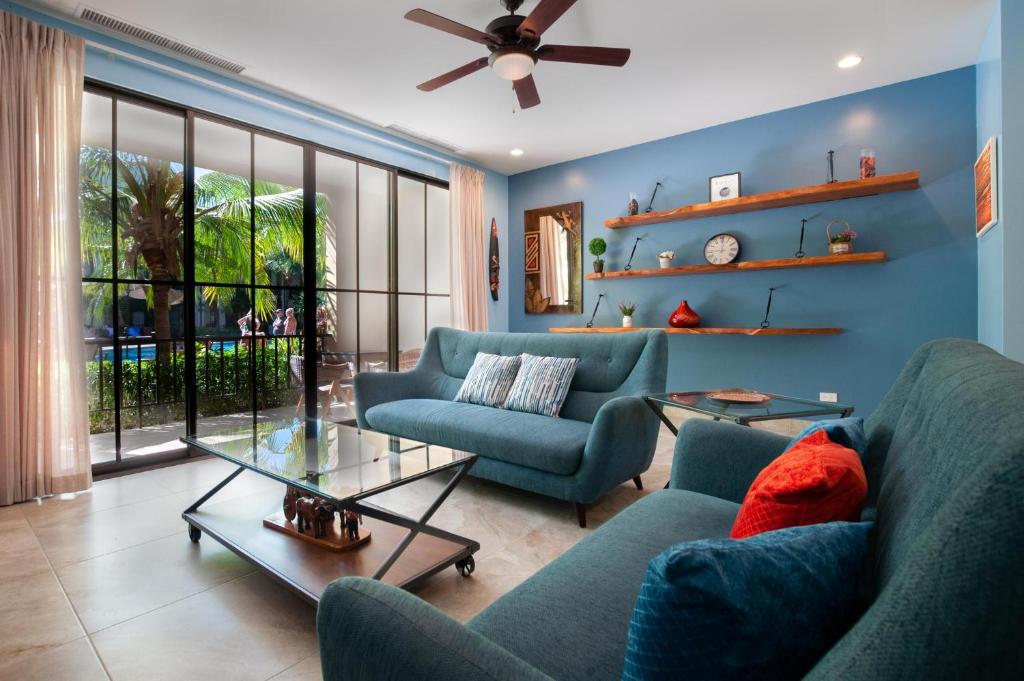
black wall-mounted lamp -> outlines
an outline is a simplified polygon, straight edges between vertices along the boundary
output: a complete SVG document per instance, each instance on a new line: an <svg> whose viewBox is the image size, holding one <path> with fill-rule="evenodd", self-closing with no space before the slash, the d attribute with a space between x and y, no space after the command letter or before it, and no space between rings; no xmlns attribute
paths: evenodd
<svg viewBox="0 0 1024 681"><path fill-rule="evenodd" d="M593 322L595 318L602 298L604 298L606 294L600 293L595 305L592 315L590 319L586 324L586 328L593 328Z"/></svg>
<svg viewBox="0 0 1024 681"><path fill-rule="evenodd" d="M648 206L645 210L645 213L649 213L652 212L653 202L656 196L658 189L663 186L661 182L657 182L653 192Z"/></svg>
<svg viewBox="0 0 1024 681"><path fill-rule="evenodd" d="M803 247L805 232L805 226L809 219L803 218L801 220L800 238L798 250L795 254L795 258L803 258L805 254Z"/></svg>
<svg viewBox="0 0 1024 681"><path fill-rule="evenodd" d="M772 302L773 292L778 287L770 287L765 316L764 320L761 322L760 327L763 329L769 328L770 324L769 320L769 316Z"/></svg>
<svg viewBox="0 0 1024 681"><path fill-rule="evenodd" d="M625 271L629 271L631 268L631 264L632 260L635 255L636 250L639 243L646 235L636 237L630 256L624 269Z"/></svg>

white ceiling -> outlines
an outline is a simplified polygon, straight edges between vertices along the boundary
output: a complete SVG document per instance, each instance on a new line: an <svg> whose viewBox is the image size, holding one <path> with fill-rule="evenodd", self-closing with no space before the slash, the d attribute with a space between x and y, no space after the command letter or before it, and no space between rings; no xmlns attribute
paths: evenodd
<svg viewBox="0 0 1024 681"><path fill-rule="evenodd" d="M403 20L403 13L418 6L480 29L504 11L496 0L290 0L87 0L86 5L244 65L244 77L383 126L395 124L446 142L465 157L508 174L823 99L974 64L993 8L991 0L579 0L544 36L545 42L632 48L631 61L622 69L548 62L539 63L534 74L543 103L535 108L516 112L510 85L486 69L431 93L419 92L414 85L487 54L483 46ZM850 52L864 55L864 64L847 72L835 68L837 58ZM42 0L36 3L72 15L79 0ZM527 0L519 14L529 13L538 0ZM512 146L526 150L524 157L509 157Z"/></svg>

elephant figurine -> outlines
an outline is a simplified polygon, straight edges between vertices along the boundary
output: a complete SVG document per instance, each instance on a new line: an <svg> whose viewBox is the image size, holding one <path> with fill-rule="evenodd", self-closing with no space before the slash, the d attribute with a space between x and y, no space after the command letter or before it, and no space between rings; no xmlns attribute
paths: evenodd
<svg viewBox="0 0 1024 681"><path fill-rule="evenodd" d="M318 504L317 500L311 497L298 497L294 503L297 522L297 530L301 533L305 533L307 529L313 528L316 536L316 528L315 524L317 516Z"/></svg>
<svg viewBox="0 0 1024 681"><path fill-rule="evenodd" d="M337 510L333 504L329 502L321 500L317 506L314 521L314 535L317 539L326 536L327 530L334 523L334 516Z"/></svg>
<svg viewBox="0 0 1024 681"><path fill-rule="evenodd" d="M295 520L296 516L296 502L299 497L299 493L296 488L289 486L284 497L283 504L283 512L287 521L291 522Z"/></svg>

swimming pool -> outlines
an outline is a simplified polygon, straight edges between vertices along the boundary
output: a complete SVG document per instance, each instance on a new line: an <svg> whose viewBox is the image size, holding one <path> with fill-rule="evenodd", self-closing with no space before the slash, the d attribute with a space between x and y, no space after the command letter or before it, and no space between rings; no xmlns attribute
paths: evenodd
<svg viewBox="0 0 1024 681"><path fill-rule="evenodd" d="M153 360L156 356L156 348L155 344L143 344L139 345L122 346L121 350L122 356L122 361ZM232 351L237 345L237 341L214 341L209 343L209 351L215 353L219 353L222 347L226 351ZM106 346L102 348L102 356L104 361L111 362L114 358L114 348L111 346Z"/></svg>

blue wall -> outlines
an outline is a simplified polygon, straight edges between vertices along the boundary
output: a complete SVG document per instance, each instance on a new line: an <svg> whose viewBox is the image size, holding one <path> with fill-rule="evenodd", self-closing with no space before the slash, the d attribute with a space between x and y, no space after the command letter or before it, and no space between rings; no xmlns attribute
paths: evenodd
<svg viewBox="0 0 1024 681"><path fill-rule="evenodd" d="M1001 7L1002 126L1001 151L1002 186L1007 189L1002 194L1002 218L1004 266L1004 353L1015 360L1024 361L1024 39L1024 3L1020 0L1002 0Z"/></svg>
<svg viewBox="0 0 1024 681"><path fill-rule="evenodd" d="M1017 0L1001 0L996 6L979 58L977 69L977 152L993 136L997 138L998 179L998 223L978 240L979 340L1019 361L1024 361L1024 304L1021 293L1024 288L1024 195L1018 189L1024 185L1024 88L1024 46L1018 37L1024 33L1024 4Z"/></svg>
<svg viewBox="0 0 1024 681"><path fill-rule="evenodd" d="M978 241L978 340L1001 352L1004 350L1004 298L1003 230L1001 222L986 232ZM990 138L997 137L997 159L1000 170L1002 166L1002 78L1000 20L1000 11L997 3L976 67L976 105L977 127L976 151L978 155ZM997 189L998 215L1003 216L1002 170L998 174L1000 185Z"/></svg>
<svg viewBox="0 0 1024 681"><path fill-rule="evenodd" d="M637 267L653 267L659 250L673 249L680 264L703 263L702 246L714 233L729 232L741 239L744 259L790 257L796 250L801 217L811 217L805 249L812 256L826 253L825 224L832 217L843 217L859 232L857 251L886 250L891 261L876 265L593 282L585 282L584 315L525 315L522 276L509 276L509 324L512 331L542 331L551 326L582 326L600 292L606 292L612 304L599 311L597 325L618 325L617 301L636 300L638 325L662 326L681 298L688 299L708 326L757 326L763 316L768 286L778 286L771 319L774 326L843 326L842 336L782 337L670 336L669 388L676 390L738 385L817 399L819 391L833 391L864 414L873 409L913 350L926 340L943 337L977 338L977 258L973 222L973 164L976 144L975 73L971 67L706 129L512 176L509 181L510 241L509 272L522 272L524 210L578 199L584 202L584 240L600 235L609 241L606 268L622 269L635 235L648 234L638 250ZM921 169L921 190L860 199L621 230L604 229L603 219L623 214L629 191L636 191L644 202L656 180L666 185L655 206L656 210L706 200L708 176L742 170L743 193L748 194L825 181L825 150L836 149L838 177L856 178L858 151L864 146L877 150L879 173Z"/></svg>
<svg viewBox="0 0 1024 681"><path fill-rule="evenodd" d="M103 46L126 53L151 63L112 54L101 48L89 46L86 51L85 74L90 78L272 130L441 179L448 179L450 161L467 162L397 137L324 109L137 46L111 37L80 25L7 0L0 0L0 9L61 29ZM508 178L498 173L485 169L485 223L480 230L489 235L490 217L497 217L501 232L503 252L507 252ZM492 330L507 330L506 278L502 279L501 302L490 304L490 325ZM296 113L284 111L273 104L292 108ZM328 123L312 120L310 116L326 119ZM235 92L228 92L218 86L230 87Z"/></svg>

